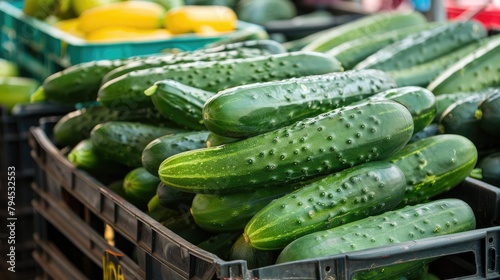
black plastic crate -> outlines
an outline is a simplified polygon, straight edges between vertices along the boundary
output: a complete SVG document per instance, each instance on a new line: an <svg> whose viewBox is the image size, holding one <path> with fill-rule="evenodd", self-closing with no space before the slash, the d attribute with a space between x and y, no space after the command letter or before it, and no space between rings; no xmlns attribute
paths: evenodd
<svg viewBox="0 0 500 280"><path fill-rule="evenodd" d="M191 244L157 222L91 177L75 168L54 145L49 139L50 131L44 131L41 127L31 128L30 144L32 148L32 154L38 165L37 179L33 187L37 196L33 203L35 211L47 221L37 226L37 232L43 233L47 223L66 238L87 258L99 265L106 250L122 255L118 261L122 268L126 279L348 279L355 271L402 262L433 257L441 257L430 264L430 270L442 279L500 279L500 188L470 178L440 197L454 197L462 199L471 205L477 218L477 230L403 243L390 246L321 258L269 266L249 270L244 260L226 261ZM113 245L108 244L103 235L104 224L109 224L122 241ZM41 239L46 238L50 241L50 234L41 234ZM136 246L138 251L135 255L129 252Z"/></svg>

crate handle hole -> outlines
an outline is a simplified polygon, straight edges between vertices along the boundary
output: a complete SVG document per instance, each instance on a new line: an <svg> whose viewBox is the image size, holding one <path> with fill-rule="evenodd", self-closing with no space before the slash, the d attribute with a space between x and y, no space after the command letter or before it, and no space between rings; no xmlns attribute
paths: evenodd
<svg viewBox="0 0 500 280"><path fill-rule="evenodd" d="M495 271L496 267L495 259L496 253L496 252L495 248L490 248L489 251L489 257L488 270L491 271Z"/></svg>
<svg viewBox="0 0 500 280"><path fill-rule="evenodd" d="M331 271L331 267L330 266L326 266L325 269L326 272L330 272Z"/></svg>

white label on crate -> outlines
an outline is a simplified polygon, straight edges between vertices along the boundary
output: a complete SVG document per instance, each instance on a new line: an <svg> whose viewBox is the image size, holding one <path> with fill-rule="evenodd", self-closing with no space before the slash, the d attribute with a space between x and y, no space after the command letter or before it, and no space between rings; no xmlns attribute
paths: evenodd
<svg viewBox="0 0 500 280"><path fill-rule="evenodd" d="M6 220L7 234L7 240L8 248L6 256L8 267L9 272L15 272L16 260L16 226L17 218L15 214L15 207L16 185L16 171L14 166L8 166L7 169L7 216Z"/></svg>
<svg viewBox="0 0 500 280"><path fill-rule="evenodd" d="M120 262L120 260L123 255L109 250L106 250L104 253L102 260L103 260L103 279L106 280L125 280Z"/></svg>

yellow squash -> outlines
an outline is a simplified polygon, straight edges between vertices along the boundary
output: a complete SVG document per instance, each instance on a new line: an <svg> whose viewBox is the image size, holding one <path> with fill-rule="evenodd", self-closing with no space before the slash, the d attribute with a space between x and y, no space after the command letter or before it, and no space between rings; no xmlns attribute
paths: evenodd
<svg viewBox="0 0 500 280"><path fill-rule="evenodd" d="M203 6L187 5L170 9L166 14L164 24L166 28L174 34L179 34L197 32L204 30L210 29L211 31L224 32L232 31L236 29L237 21L237 16L233 10L227 7L214 5L212 6Z"/></svg>
<svg viewBox="0 0 500 280"><path fill-rule="evenodd" d="M97 43L122 42L144 41L157 40L162 40L167 39L171 37L171 33L165 29L161 28L153 29L141 29L125 27L106 27L94 31L87 34L86 39L89 42Z"/></svg>

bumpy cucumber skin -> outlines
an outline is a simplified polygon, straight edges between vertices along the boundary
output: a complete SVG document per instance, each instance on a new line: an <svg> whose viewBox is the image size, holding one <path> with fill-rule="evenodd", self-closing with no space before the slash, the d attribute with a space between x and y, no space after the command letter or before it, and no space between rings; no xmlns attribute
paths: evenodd
<svg viewBox="0 0 500 280"><path fill-rule="evenodd" d="M203 108L203 118L205 126L211 131L222 136L244 138L264 133L296 122L305 118L314 116L364 99L381 91L394 88L396 83L382 71L368 69L359 71L350 71L302 77L263 83L257 83L231 88L220 92L208 99Z"/></svg>
<svg viewBox="0 0 500 280"><path fill-rule="evenodd" d="M133 71L110 81L101 86L98 93L98 99L103 105L111 108L124 106L132 108L153 106L150 98L143 93L157 81L168 79L175 80L190 86L209 91L215 92L232 87L250 83L279 80L288 78L342 71L340 63L335 59L319 53L298 51L290 53L264 55L252 58L230 59L219 61L193 62Z"/></svg>
<svg viewBox="0 0 500 280"><path fill-rule="evenodd" d="M448 67L465 56L478 48L482 44L479 42L472 42L456 50L437 58L424 63L420 64L401 70L386 71L389 76L393 77L399 87L410 86L416 86L427 87L429 83Z"/></svg>
<svg viewBox="0 0 500 280"><path fill-rule="evenodd" d="M156 176L157 176L159 167L162 161L171 156L182 152L206 147L206 139L209 133L208 131L190 131L186 132L166 135L155 139L148 144L144 149L142 153L142 165L147 171Z"/></svg>
<svg viewBox="0 0 500 280"><path fill-rule="evenodd" d="M148 59L147 58L142 60L126 64L110 71L102 78L101 85L122 75L129 73L133 71L151 68L184 63L188 63L200 61L219 61L228 59L241 58L254 57L268 54L268 52L256 49L238 49L234 50L217 52L210 52L196 51L185 53L180 53L168 56L160 57L155 57Z"/></svg>
<svg viewBox="0 0 500 280"><path fill-rule="evenodd" d="M441 23L431 22L428 23L418 24L380 34L370 34L356 39L350 40L335 47L324 53L338 59L341 63L345 70L350 70L357 64L373 53L388 45L404 38L409 35L435 26Z"/></svg>
<svg viewBox="0 0 500 280"><path fill-rule="evenodd" d="M234 142L241 140L241 138L237 138L221 136L212 132L210 132L206 140L206 146L209 147L213 147Z"/></svg>
<svg viewBox="0 0 500 280"><path fill-rule="evenodd" d="M253 247L248 244L245 240L244 235L240 234L239 238L236 240L230 250L229 255L230 260L245 260L247 264L247 269L252 269L260 267L267 266L275 264L279 251L264 250L260 250Z"/></svg>
<svg viewBox="0 0 500 280"><path fill-rule="evenodd" d="M360 250L367 249L430 237L445 235L474 229L476 227L474 213L468 204L461 200L449 198L402 208L366 218L331 229L310 234L302 237L292 242L284 248L278 257L277 263L281 263L299 260L323 257ZM400 271L415 267L415 263L412 261L381 268L375 268L369 272L371 279L378 279L390 276L396 271ZM361 279L366 278L358 274ZM423 260L418 261L423 264Z"/></svg>
<svg viewBox="0 0 500 280"><path fill-rule="evenodd" d="M451 65L433 80L429 84L427 88L437 95L445 93L477 91L490 87L500 86L500 75L498 75L500 68L500 34L484 38L484 45Z"/></svg>
<svg viewBox="0 0 500 280"><path fill-rule="evenodd" d="M441 133L462 135L472 141L477 148L481 150L494 147L498 147L498 141L496 138L492 137L483 130L480 124L481 118L481 112L479 109L480 104L491 94L487 92L483 93L477 93L456 101L452 104L443 112L439 121L439 129Z"/></svg>
<svg viewBox="0 0 500 280"><path fill-rule="evenodd" d="M413 132L413 121L410 113L402 104L387 100L364 103L340 108L280 129L217 147L200 149L178 154L166 159L160 166L159 176L165 184L184 191L212 193L233 192L248 188L264 187L299 181L335 172L361 163L385 158L402 148L409 140Z"/></svg>
<svg viewBox="0 0 500 280"><path fill-rule="evenodd" d="M387 71L404 69L430 61L460 48L466 44L474 42L486 37L487 33L485 29L480 23L473 21L467 21L463 22L450 22L446 24L437 26L429 30L425 30L409 36L385 47L368 57L356 65L353 69L365 69L369 68Z"/></svg>
<svg viewBox="0 0 500 280"><path fill-rule="evenodd" d="M83 108L70 112L62 117L55 125L53 131L54 139L59 145L66 146L74 146L81 141L90 137L90 131L97 125L109 121L137 121L147 123L158 124L169 126L175 126L175 124L170 121L155 109L153 108L146 108L134 110L126 109L111 109L101 106L92 106L94 107Z"/></svg>
<svg viewBox="0 0 500 280"><path fill-rule="evenodd" d="M155 108L165 116L182 127L192 130L207 130L203 122L202 110L206 101L215 94L215 93L189 86L173 80L163 80L157 82L151 87L145 91L146 95L150 96Z"/></svg>
<svg viewBox="0 0 500 280"><path fill-rule="evenodd" d="M437 110L434 94L428 90L424 88L416 86L408 86L404 87L400 87L380 92L368 98L373 100L382 99L389 99L397 102L405 106L410 112L413 118L414 126L414 134L420 131L432 122Z"/></svg>
<svg viewBox="0 0 500 280"><path fill-rule="evenodd" d="M432 136L406 145L405 147L386 159L388 161L398 166L404 172L406 179L406 189L404 198L399 207L410 204L417 204L425 201L456 186L466 178L475 166L478 158L478 153L474 144L468 139L462 136L453 134L443 134Z"/></svg>
<svg viewBox="0 0 500 280"><path fill-rule="evenodd" d="M150 142L159 137L166 135L186 132L185 130L167 127L160 127L153 125L136 122L116 121L112 121L97 125L91 132L90 138L97 150L106 158L117 161L130 167L142 167L142 153L144 149Z"/></svg>
<svg viewBox="0 0 500 280"><path fill-rule="evenodd" d="M254 248L266 250L281 249L294 240L300 237L310 233L331 228L393 209L402 201L405 189L405 178L403 172L393 164L381 161L360 164L341 171L305 186L293 192L271 202L261 210L255 214L245 227L245 238Z"/></svg>
<svg viewBox="0 0 500 280"><path fill-rule="evenodd" d="M381 13L363 17L352 22L335 27L321 33L321 36L314 37L312 41L303 47L302 50L322 52L327 51L340 44L359 37L365 36L367 34L378 34L406 27L425 23L426 19L421 14L414 12L409 13L403 12L394 12L392 13Z"/></svg>
<svg viewBox="0 0 500 280"><path fill-rule="evenodd" d="M482 113L482 117L480 121L480 124L483 130L492 135L496 136L500 136L500 88L498 88L482 102L479 108Z"/></svg>
<svg viewBox="0 0 500 280"><path fill-rule="evenodd" d="M134 169L127 173L123 180L123 187L125 196L124 198L136 206L141 209L147 209L147 205L151 198L155 196L157 187L160 182L159 178L150 173L143 167L139 167Z"/></svg>

